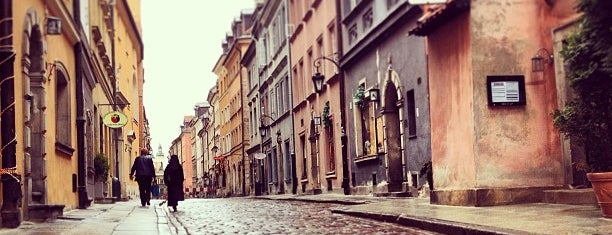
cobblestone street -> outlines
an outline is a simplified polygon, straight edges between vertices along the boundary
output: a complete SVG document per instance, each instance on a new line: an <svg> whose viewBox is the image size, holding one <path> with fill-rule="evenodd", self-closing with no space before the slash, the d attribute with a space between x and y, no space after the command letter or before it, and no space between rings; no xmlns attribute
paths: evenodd
<svg viewBox="0 0 612 235"><path fill-rule="evenodd" d="M187 234L437 234L431 232L405 227L399 225L332 213L329 209L339 205L334 204L291 201L265 200L237 198L227 198L225 199L191 199L179 203L178 212L169 214L170 218L180 223L180 227L184 227Z"/></svg>

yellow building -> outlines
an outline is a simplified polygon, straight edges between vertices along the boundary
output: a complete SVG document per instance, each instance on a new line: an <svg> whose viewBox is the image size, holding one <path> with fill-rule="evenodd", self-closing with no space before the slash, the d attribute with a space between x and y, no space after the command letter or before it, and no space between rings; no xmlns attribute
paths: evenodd
<svg viewBox="0 0 612 235"><path fill-rule="evenodd" d="M144 75L142 63L143 57L143 44L141 36L140 13L140 0L122 0L113 2L103 2L99 5L91 4L89 22L83 26L91 28L92 35L90 39L90 43L99 79L93 91L93 98L94 108L93 115L99 125L95 125L96 143L94 148L96 153L105 153L109 160L111 180L102 186L103 190L102 195L96 191L96 197L106 197L111 196L116 199L137 198L138 190L136 182L129 179L129 173L133 160L138 156L140 147L150 148L148 136L142 136L148 132L143 103L142 103ZM125 126L118 128L112 128L102 125L104 116L114 111L118 111L124 114L127 121Z"/></svg>
<svg viewBox="0 0 612 235"><path fill-rule="evenodd" d="M64 210L89 207L99 191L101 197L109 191L110 184L96 184L93 163L95 154L109 156L109 161L118 161L119 182L123 182L124 197L130 193L130 182L126 181L130 161L140 145L144 112L140 99L142 95L142 43L139 24L129 6L140 9L138 0L97 1L24 0L20 1L2 0L0 4L0 55L0 137L2 169L2 198L2 227L16 227L24 220L45 220L62 214ZM113 110L122 111L129 121L124 128L110 129L102 124L104 115Z"/></svg>
<svg viewBox="0 0 612 235"><path fill-rule="evenodd" d="M241 65L241 60L251 41L250 36L250 32L252 24L252 13L243 12L238 19L233 22L232 27L232 35L227 36L223 48L223 54L215 67L215 71L219 77L218 83L219 91L220 133L220 153L224 158L221 163L222 169L222 185L227 186L222 193L226 195L245 195L250 187L246 185L245 179L249 177L244 169L248 169L245 149L249 144L249 140L246 134L248 131L248 117L243 115L243 107L246 97L244 93L245 80L247 75L246 70Z"/></svg>

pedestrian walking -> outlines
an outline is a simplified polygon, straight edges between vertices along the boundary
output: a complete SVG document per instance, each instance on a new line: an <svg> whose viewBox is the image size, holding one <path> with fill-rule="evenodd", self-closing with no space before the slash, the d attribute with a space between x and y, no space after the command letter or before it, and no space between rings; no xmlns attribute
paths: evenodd
<svg viewBox="0 0 612 235"><path fill-rule="evenodd" d="M152 194L155 199L159 199L159 197L160 191L159 186L156 181L157 180L153 180L152 190Z"/></svg>
<svg viewBox="0 0 612 235"><path fill-rule="evenodd" d="M144 148L140 150L140 155L135 159L133 164L131 168L130 177L132 179L134 179L134 172L135 174L135 180L138 182L141 204L143 206L150 205L151 190L151 186L152 182L155 172L152 157L149 153L149 149Z"/></svg>
<svg viewBox="0 0 612 235"><path fill-rule="evenodd" d="M171 155L168 165L164 171L164 183L166 184L168 193L167 201L168 205L172 207L174 212L178 211L177 210L178 201L184 201L183 185L184 177L183 169L179 162L177 155Z"/></svg>

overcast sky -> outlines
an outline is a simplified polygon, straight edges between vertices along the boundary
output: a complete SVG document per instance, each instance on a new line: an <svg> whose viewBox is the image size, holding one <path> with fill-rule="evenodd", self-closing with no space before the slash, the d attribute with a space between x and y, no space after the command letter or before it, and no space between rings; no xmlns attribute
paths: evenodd
<svg viewBox="0 0 612 235"><path fill-rule="evenodd" d="M216 82L216 76L212 71L214 65L222 52L221 43L225 36L231 29L231 23L240 13L242 9L254 9L254 0L222 0L218 1L196 0L142 0L142 20L143 28L145 81L144 86L144 103L152 137L151 144L153 148L153 154L157 153L160 143L166 156L171 142L179 136L183 117L187 115L194 115L194 104L205 101L209 92Z"/></svg>

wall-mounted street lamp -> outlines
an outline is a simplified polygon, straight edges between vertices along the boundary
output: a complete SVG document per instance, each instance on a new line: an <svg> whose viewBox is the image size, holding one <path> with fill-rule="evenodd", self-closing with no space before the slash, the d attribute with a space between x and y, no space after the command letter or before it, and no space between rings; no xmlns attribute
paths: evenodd
<svg viewBox="0 0 612 235"><path fill-rule="evenodd" d="M313 85L314 83L315 92L320 93L323 89L323 85L325 78L325 76L319 72L320 62L320 60L327 60L331 62L335 65L336 65L338 69L340 69L340 65L333 59L325 56L321 56L314 60L313 63L315 67L316 71L314 75L312 77Z"/></svg>
<svg viewBox="0 0 612 235"><path fill-rule="evenodd" d="M554 56L549 51L544 48L540 48L532 58L532 71L535 72L542 72L544 69L544 63L551 65L553 62Z"/></svg>
<svg viewBox="0 0 612 235"><path fill-rule="evenodd" d="M341 143L342 173L342 187L345 195L350 195L349 177L348 158L347 141L347 137L345 131L345 112L341 111L340 113L341 119L340 133ZM319 72L320 60L326 60L333 63L340 72L338 73L339 78L340 102L340 107L345 107L344 86L344 80L340 64L335 60L329 57L321 56L314 60L313 64L315 67L317 72L313 75L312 79L315 86L315 91L319 92L322 90L322 86L324 79L324 75ZM341 33L342 32L338 31L339 37L339 41L341 41ZM317 84L321 84L320 89L317 89ZM339 46L340 52L342 47L340 42ZM340 25L340 20L336 22Z"/></svg>
<svg viewBox="0 0 612 235"><path fill-rule="evenodd" d="M377 88L372 88L368 90L369 94L369 97L371 102L379 102L380 98L379 93L380 95L380 90Z"/></svg>
<svg viewBox="0 0 612 235"><path fill-rule="evenodd" d="M320 93L322 91L323 87L323 82L325 77L317 70L319 70L319 66L316 66L316 72L312 77L312 79L314 87L316 93Z"/></svg>
<svg viewBox="0 0 612 235"><path fill-rule="evenodd" d="M61 33L62 27L61 29L62 23L61 25L62 22L60 18L51 16L47 16L46 27L46 33L49 35L60 35Z"/></svg>
<svg viewBox="0 0 612 235"><path fill-rule="evenodd" d="M267 131L270 127L270 125L266 125L264 121L264 118L268 118L269 119L273 122L277 121L272 117L268 115L267 115L262 112L261 114L259 130L262 138L266 136L266 133ZM280 134L280 128L278 132L277 134Z"/></svg>

